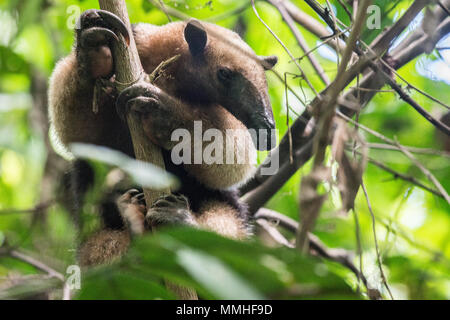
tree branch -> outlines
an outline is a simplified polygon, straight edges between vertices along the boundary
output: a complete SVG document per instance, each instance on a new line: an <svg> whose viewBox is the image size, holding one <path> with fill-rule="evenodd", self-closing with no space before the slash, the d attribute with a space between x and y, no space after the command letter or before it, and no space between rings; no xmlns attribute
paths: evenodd
<svg viewBox="0 0 450 320"><path fill-rule="evenodd" d="M132 33L125 1L121 0L99 0L100 8L111 12L117 15L126 25L130 36L130 42L128 47L125 41L123 41L113 47L113 50L116 74L116 82L119 92L130 85L142 80L144 73L140 60L135 42ZM151 163L164 169L164 162L160 149L147 139L139 119L131 111L127 116L127 121L133 143L136 159ZM170 193L170 190L163 190L163 191L144 189L147 205L151 206L154 201L163 195Z"/></svg>
<svg viewBox="0 0 450 320"><path fill-rule="evenodd" d="M428 121L439 130L446 134L448 136L450 136L450 128L443 123L439 120L435 118L415 101L383 70L377 66L374 62L369 62L372 69L383 77L384 81L390 85L392 89L396 91L399 94L400 98L410 105L420 114Z"/></svg>
<svg viewBox="0 0 450 320"><path fill-rule="evenodd" d="M300 25L316 36L321 39L329 39L330 35L329 31L317 20L302 11L294 4L287 0L280 0L292 18ZM345 43L339 39L334 39L329 42L329 45L337 52L345 49Z"/></svg>
<svg viewBox="0 0 450 320"><path fill-rule="evenodd" d="M397 38L408 26L411 22L418 14L424 7L432 2L429 0L415 0L411 5L395 24L382 33L374 39L370 46L370 47L378 56L384 53L391 44L393 40Z"/></svg>
<svg viewBox="0 0 450 320"><path fill-rule="evenodd" d="M253 213L272 197L282 186L277 183L271 187L270 183L280 180L287 181L302 165L308 161L312 154L310 148L303 148L311 141L313 136L311 133L306 136L303 134L306 127L304 120L310 118L310 114L307 110L300 118L295 121L291 127L292 136L297 138L293 140L294 146L294 156L302 160L290 165L290 175L283 169L288 166L287 159L283 159L280 150L286 149L287 135L284 136L278 148L272 151L275 159L280 153L280 169L278 173L270 177L261 175L261 169L271 162L272 153L257 170L255 178L242 188L244 196L241 198L250 201ZM401 42L411 42L408 49L415 54L406 54L402 51L396 54L392 53L393 68L397 70L419 55L424 52L423 39L419 42L412 44L409 37ZM360 81L360 87L367 88L380 89L385 83L375 72L370 72ZM341 101L352 101L358 96L358 89L353 89L348 91L339 102L339 106L346 115L353 115L354 111L346 107ZM359 103L362 107L370 101L376 92L371 90L360 95ZM450 23L441 23L436 32L438 40L447 34L444 32L450 27ZM306 110L314 109L318 102L314 99ZM379 43L389 44L389 41L379 41ZM382 49L380 44L379 50L384 52L388 48ZM437 8L435 14L439 15L440 8ZM328 87L320 93L325 94L328 89ZM410 20L415 19L410 14L408 18ZM314 128L315 125L312 123L307 126ZM414 31L423 35L423 31ZM297 8L292 3L291 6ZM276 177L280 174L280 178ZM311 132L315 131L312 128ZM450 2L450 0L445 1Z"/></svg>
<svg viewBox="0 0 450 320"><path fill-rule="evenodd" d="M368 162L373 164L374 165L387 172L393 174L394 178L398 178L411 183L412 184L417 186L435 195L443 198L443 196L440 192L433 189L423 184L415 178L411 176L409 176L394 170L390 168L384 164L376 160L369 157ZM357 153L359 154L358 150Z"/></svg>
<svg viewBox="0 0 450 320"><path fill-rule="evenodd" d="M7 251L7 252L10 256L14 258L22 261L28 264L33 266L38 269L46 273L51 277L57 278L58 279L63 282L65 281L64 276L60 273L55 270L44 263L32 257L17 250L10 250L12 251Z"/></svg>
<svg viewBox="0 0 450 320"><path fill-rule="evenodd" d="M381 299L381 294L377 290L370 287L366 278L352 262L351 253L343 249L337 248L329 248L316 236L311 233L308 233L308 238L310 246L310 253L331 261L338 263L349 269L352 272L360 279L366 287L370 298L373 299ZM264 208L260 208L254 217L258 221L265 220L276 224L290 232L296 234L299 228L299 223L287 216L272 210ZM283 245L287 241L289 245L286 246L293 249L293 247L285 237L271 229L277 229L266 224L263 224L265 230L272 235L275 235L275 240L283 238L284 239L278 242Z"/></svg>
<svg viewBox="0 0 450 320"><path fill-rule="evenodd" d="M130 37L130 43L128 47L125 41L122 41L117 45L113 47L113 51L116 74L116 81L119 86L119 92L130 85L142 80L144 73L132 33L125 0L99 0L100 7L117 15L126 24ZM148 162L160 167L164 169L164 161L162 155L161 150L147 138L138 117L130 112L127 116L127 121L130 131L133 143L136 159ZM180 299L198 299L195 291L191 289L178 286L167 282L167 286L171 288L177 295ZM154 190L144 189L144 191L147 207L149 207L160 197L171 192L168 190Z"/></svg>
<svg viewBox="0 0 450 320"><path fill-rule="evenodd" d="M336 78L329 87L329 91L314 112L318 118L317 131L314 140L314 157L313 170L309 175L306 181L302 179L300 199L300 206L302 217L302 224L297 234L297 241L296 245L299 250L304 251L308 249L308 239L307 234L314 226L323 203L323 197L316 192L319 185L319 179L316 178L316 173L321 172L324 167L326 149L329 143L329 137L332 130L332 124L335 114L336 102L340 93L345 87L346 74L352 70L346 71L348 65L360 34L363 28L363 24L365 20L367 7L371 4L369 0L362 0L351 32L347 42L347 46L342 56L342 61L339 65ZM311 205L314 200L315 205Z"/></svg>

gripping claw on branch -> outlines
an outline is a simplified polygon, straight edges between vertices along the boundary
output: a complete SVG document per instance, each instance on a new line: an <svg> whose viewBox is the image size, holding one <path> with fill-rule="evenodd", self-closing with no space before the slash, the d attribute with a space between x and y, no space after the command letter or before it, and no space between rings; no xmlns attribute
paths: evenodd
<svg viewBox="0 0 450 320"><path fill-rule="evenodd" d="M91 9L84 12L81 16L79 22L79 29L84 30L83 32L96 33L100 32L112 39L119 40L117 36L119 33L123 36L128 46L130 43L130 35L127 28L125 24L119 17L114 14L104 10Z"/></svg>

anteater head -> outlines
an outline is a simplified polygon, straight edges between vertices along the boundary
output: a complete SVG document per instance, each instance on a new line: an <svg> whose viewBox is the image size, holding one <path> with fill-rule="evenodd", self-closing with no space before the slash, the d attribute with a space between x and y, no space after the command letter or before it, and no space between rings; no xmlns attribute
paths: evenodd
<svg viewBox="0 0 450 320"><path fill-rule="evenodd" d="M212 102L220 104L249 129L255 130L257 134L253 142L258 150L273 149L271 140L258 137L270 137L275 125L266 81L265 70L270 70L277 62L277 56L262 57L257 55L236 33L213 24L205 23L192 19L186 22L184 29L184 37L187 55L183 64L187 66L183 75L185 86L183 95L188 95L194 100L207 103Z"/></svg>

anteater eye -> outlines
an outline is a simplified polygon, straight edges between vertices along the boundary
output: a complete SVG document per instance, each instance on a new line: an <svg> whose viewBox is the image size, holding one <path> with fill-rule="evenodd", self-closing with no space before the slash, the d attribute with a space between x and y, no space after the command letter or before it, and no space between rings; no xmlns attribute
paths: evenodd
<svg viewBox="0 0 450 320"><path fill-rule="evenodd" d="M222 81L228 81L232 79L233 73L230 69L226 68L220 68L218 71L218 78Z"/></svg>

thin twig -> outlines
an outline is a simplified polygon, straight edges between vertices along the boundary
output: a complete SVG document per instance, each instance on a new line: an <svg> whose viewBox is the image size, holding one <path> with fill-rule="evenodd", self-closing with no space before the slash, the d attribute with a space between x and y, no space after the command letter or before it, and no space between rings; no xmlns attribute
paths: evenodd
<svg viewBox="0 0 450 320"><path fill-rule="evenodd" d="M338 31L335 26L334 22L329 16L329 12L328 10L323 8L317 1L313 0L305 0L306 3L322 18L333 31L334 35Z"/></svg>
<svg viewBox="0 0 450 320"><path fill-rule="evenodd" d="M406 149L413 153L419 154L430 155L445 157L450 158L450 153L448 152L434 149L426 148L409 147L404 146ZM380 149L384 150L401 151L399 148L394 145L379 143L368 143L367 146L371 149Z"/></svg>
<svg viewBox="0 0 450 320"><path fill-rule="evenodd" d="M351 22L353 21L353 17L352 14L347 6L347 4L342 0L338 0L339 3L344 10L348 16Z"/></svg>
<svg viewBox="0 0 450 320"><path fill-rule="evenodd" d="M357 210L353 210L352 209L354 218L355 226L355 236L357 247L357 254L359 258L359 270L360 274L363 274L363 264L362 253L361 236L360 225L358 215L356 211ZM361 290L359 289L360 283L360 278L358 275L358 290Z"/></svg>
<svg viewBox="0 0 450 320"><path fill-rule="evenodd" d="M0 215L19 214L30 214L47 211L51 206L55 204L55 200L51 200L49 201L44 203L40 203L35 206L35 207L27 209L12 209L14 208L8 209L4 209L0 210Z"/></svg>
<svg viewBox="0 0 450 320"><path fill-rule="evenodd" d="M327 10L326 10L331 16L333 24L334 35L333 35L335 38L338 33L338 29L336 21L336 16L330 3L329 0L326 0L327 8Z"/></svg>
<svg viewBox="0 0 450 320"><path fill-rule="evenodd" d="M256 219L256 224L260 227L277 243L283 246L290 248L295 248L295 246L291 243L274 227L266 220L257 218L259 219Z"/></svg>
<svg viewBox="0 0 450 320"><path fill-rule="evenodd" d="M318 49L322 46L328 44L333 40L336 40L333 38L328 38L328 39L321 41L321 43L316 46L308 51L304 53L305 54L297 58L296 59L300 61L307 56ZM348 31L349 30L345 30L340 33L344 33ZM339 52L338 55L339 57ZM337 51L339 51L338 49Z"/></svg>
<svg viewBox="0 0 450 320"><path fill-rule="evenodd" d="M187 20L191 17L190 16L172 7L165 5L164 6L164 10L162 7L160 3L155 0L146 0L155 6L160 8L166 15L169 15L178 19L183 20Z"/></svg>
<svg viewBox="0 0 450 320"><path fill-rule="evenodd" d="M330 81L328 77L322 67L318 61L311 52L306 41L299 30L295 25L295 22L281 2L278 0L266 0L271 4L279 11L283 19L284 20L296 39L298 44L303 51L310 62L310 63L322 81L325 85L329 85ZM307 54L305 53L310 52Z"/></svg>
<svg viewBox="0 0 450 320"><path fill-rule="evenodd" d="M306 104L295 91L290 85L285 82L284 77L280 75L280 73L275 70L271 70L271 72L275 75L277 79L283 83L283 85L287 86L288 90L295 96L302 105L306 108ZM290 108L290 109L296 116L300 116L299 115L294 109ZM288 74L290 73L286 73L284 74Z"/></svg>
<svg viewBox="0 0 450 320"><path fill-rule="evenodd" d="M420 114L433 125L448 136L450 136L450 128L439 120L435 118L427 111L422 107L405 92L385 71L380 68L373 62L369 62L370 66L379 74L383 77L386 82L399 94L400 98L410 105Z"/></svg>
<svg viewBox="0 0 450 320"><path fill-rule="evenodd" d="M290 57L294 62L299 70L302 76L302 77L314 93L317 97L318 96L318 92L317 91L309 80L304 72L300 66L295 59L293 55L287 47L283 42L272 30L267 24L260 16L256 8L254 0L251 0L252 4L252 7L255 14L258 19L266 28L272 35L281 45Z"/></svg>
<svg viewBox="0 0 450 320"><path fill-rule="evenodd" d="M443 198L442 194L438 191L431 188L425 185L415 178L411 176L406 175L395 170L376 160L372 158L368 157L368 162L387 172L392 174L396 180L398 178L400 179L408 182L429 192L435 195ZM362 154L358 151L354 151L358 154L360 155Z"/></svg>
<svg viewBox="0 0 450 320"><path fill-rule="evenodd" d="M399 79L406 83L408 89L412 89L431 100L450 110L450 106L422 90L412 84L403 77L393 68L386 62L382 59L378 60Z"/></svg>
<svg viewBox="0 0 450 320"><path fill-rule="evenodd" d="M364 182L361 182L361 186L365 196L369 211L371 215L372 219L372 225L374 240L377 258L379 268L382 281L388 292L392 300L394 300L394 298L392 294L388 284L382 267L382 263L380 254L378 244L376 233L375 218L370 201L368 195L367 191L365 187Z"/></svg>
<svg viewBox="0 0 450 320"><path fill-rule="evenodd" d="M297 23L316 36L322 40L330 41L329 45L339 53L338 47L344 50L345 44L339 39L335 39L334 37L330 37L329 31L317 20L305 13L301 10L295 5L289 1L285 0L278 0L281 1L291 16L295 21Z"/></svg>
<svg viewBox="0 0 450 320"><path fill-rule="evenodd" d="M166 10L165 5L163 1L164 0L159 0L160 7L162 11L163 11L167 18L169 22L172 22L172 20L170 16Z"/></svg>
<svg viewBox="0 0 450 320"><path fill-rule="evenodd" d="M448 194L441 184L430 171L417 160L412 153L405 148L401 145L401 144L397 143L396 144L409 159L421 170L424 174L436 187L447 202L449 205L450 203L450 198Z"/></svg>
<svg viewBox="0 0 450 320"><path fill-rule="evenodd" d="M308 237L310 248L310 253L311 253L323 258L340 264L347 268L357 276L363 283L367 289L370 299L377 299L381 298L381 294L375 289L370 288L367 280L363 273L353 264L350 252L340 248L329 248L316 236L311 233L308 233ZM296 234L299 228L299 223L287 216L275 211L261 207L254 217L258 221L263 220L263 219L273 223L281 227L294 234Z"/></svg>
<svg viewBox="0 0 450 320"><path fill-rule="evenodd" d="M8 253L11 257L15 258L35 267L40 270L45 272L51 277L57 278L58 279L63 282L65 281L64 276L60 273L55 270L44 263L36 259L17 250L10 250L12 251L8 251Z"/></svg>
<svg viewBox="0 0 450 320"><path fill-rule="evenodd" d="M402 151L396 146L397 142L376 131L365 126L359 123L358 124L358 128L359 128L380 139L388 144L370 144L372 148L376 148L393 150ZM401 145L411 152L416 153L431 154L439 156L450 157L450 153L437 150L424 148L419 148L408 146ZM337 111L336 114L343 119L348 122L356 125L356 122L352 119L348 117L340 111Z"/></svg>
<svg viewBox="0 0 450 320"><path fill-rule="evenodd" d="M388 224L381 218L375 216L376 221L382 226L397 236L403 239L411 245L420 250L427 253L444 260L444 262L448 264L450 261L446 260L441 251L429 247L424 244L416 242L415 240L411 239L410 235L406 232L399 226L395 224L395 228ZM261 208L255 215L255 219L265 219L272 222L277 225L294 234L295 234L299 224L298 222L287 216L276 211L265 208ZM310 233L308 234L311 248L315 250L321 245L325 246L317 237ZM356 271L358 269L355 267Z"/></svg>
<svg viewBox="0 0 450 320"><path fill-rule="evenodd" d="M359 257L359 265L360 273L363 274L363 260L362 253L361 236L360 225L357 211L356 211L354 207L352 211L353 213L355 225L355 235L357 246L357 253ZM359 109L356 113L355 130L355 131L358 136L359 122L359 118L360 114ZM356 151L357 143L358 145L357 139L355 139L352 150L353 158L357 159L356 158ZM359 76L358 74L357 81L357 88L359 88ZM359 289L360 283L360 279L358 277L358 291ZM359 90L358 92L357 101L359 101ZM362 151L360 154L363 155Z"/></svg>
<svg viewBox="0 0 450 320"><path fill-rule="evenodd" d="M392 223L396 223L391 219L387 219L390 223L385 222L382 218L375 217L377 222L381 224L386 230L401 238L411 245L417 249L427 253L433 256L433 261L442 260L450 269L450 260L446 259L446 258L442 252L434 248L429 248L426 244L418 242L410 237L410 232L403 230L401 226L396 224L393 227Z"/></svg>
<svg viewBox="0 0 450 320"><path fill-rule="evenodd" d="M64 276L59 272L40 261L20 251L16 250L5 250L5 253L14 258L24 262L48 274L48 278L55 278L59 280L64 283L63 288L63 295L62 300L71 300L71 293L70 288L66 282Z"/></svg>
<svg viewBox="0 0 450 320"><path fill-rule="evenodd" d="M292 165L293 161L293 150L292 137L290 124L289 107L288 93L287 86L287 82L286 73L284 78L285 84L285 89L286 109L286 121L288 133L289 145L289 152L290 162Z"/></svg>
<svg viewBox="0 0 450 320"><path fill-rule="evenodd" d="M231 16L239 15L240 14L248 8L250 7L252 1L246 0L244 4L236 8L224 13L211 17L207 18L206 21L213 22L217 22L225 19Z"/></svg>
<svg viewBox="0 0 450 320"><path fill-rule="evenodd" d="M373 89L368 88L354 87L350 87L350 89L354 89L358 91L372 92L381 93L396 93L395 90L391 90Z"/></svg>

